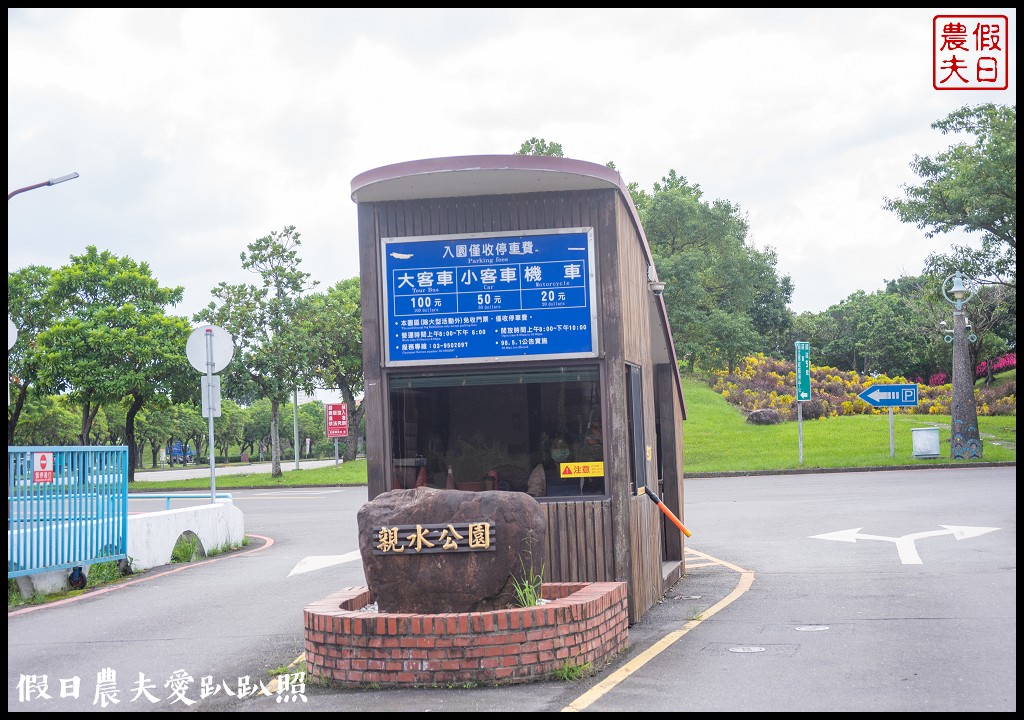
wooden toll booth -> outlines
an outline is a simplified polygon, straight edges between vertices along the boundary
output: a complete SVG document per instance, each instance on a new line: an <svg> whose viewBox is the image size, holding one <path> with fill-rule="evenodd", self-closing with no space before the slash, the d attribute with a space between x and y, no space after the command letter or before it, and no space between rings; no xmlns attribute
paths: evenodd
<svg viewBox="0 0 1024 720"><path fill-rule="evenodd" d="M421 486L528 492L545 508L548 538L543 581L627 581L631 624L640 619L684 572L683 536L649 497L649 487L683 523L682 423L686 408L657 272L632 199L619 173L602 165L565 158L521 155L486 155L415 160L369 170L351 180L352 200L357 203L362 306L369 500L388 490Z"/></svg>

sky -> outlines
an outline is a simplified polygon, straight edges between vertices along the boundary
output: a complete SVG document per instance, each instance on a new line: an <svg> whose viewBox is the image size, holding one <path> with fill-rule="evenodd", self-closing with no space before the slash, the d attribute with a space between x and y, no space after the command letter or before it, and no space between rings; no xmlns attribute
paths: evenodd
<svg viewBox="0 0 1024 720"><path fill-rule="evenodd" d="M8 205L8 272L30 265L61 266L91 245L148 264L162 286L184 288L184 301L169 311L190 318L209 303L217 283L258 283L239 261L248 244L292 224L300 235L302 267L324 289L358 274L356 207L351 198L351 179L368 170L405 161L448 156L514 153L533 136L561 144L566 157L616 166L625 181L648 191L672 170L702 189L705 201L728 200L748 217L750 244L777 251L779 274L793 278L792 311L820 313L857 291L880 291L888 280L921 273L927 254L948 252L952 243L978 244L978 238L958 233L931 238L882 207L886 197L903 197L903 186L920 184L910 165L916 155L933 155L969 138L944 135L930 126L964 105L1016 105L1016 24L1014 8L851 9L8 9L8 192L77 171L79 179L15 195ZM935 16L1006 16L1005 90L936 90L933 86Z"/></svg>

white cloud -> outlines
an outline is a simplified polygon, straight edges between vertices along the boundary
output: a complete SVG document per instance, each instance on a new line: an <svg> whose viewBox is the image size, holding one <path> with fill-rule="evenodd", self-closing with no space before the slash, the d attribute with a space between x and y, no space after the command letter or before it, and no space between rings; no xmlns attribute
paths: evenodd
<svg viewBox="0 0 1024 720"><path fill-rule="evenodd" d="M150 263L162 284L187 288L179 313L190 315L206 304L216 283L251 281L238 262L248 243L292 223L302 235L303 267L326 286L358 274L355 207L350 198L350 180L364 171L392 163L437 156L511 153L533 135L562 144L568 157L616 165L626 180L648 190L672 168L705 191L705 199L728 199L749 214L752 241L778 250L780 270L795 280L794 311L821 311L859 289L873 291L901 273L919 273L928 252L945 251L956 236L925 240L921 230L899 223L881 204L916 179L908 166L915 154L934 154L953 142L929 126L960 106L985 102L1015 104L1015 45L1010 45L1010 89L1002 92L937 92L931 85L931 21L940 10L903 9L813 10L694 9L640 10L185 9L8 10L8 185L10 190L77 170L82 177L70 183L20 195L9 204L9 271L34 263L57 267L90 244ZM1009 15L1011 43L1016 41L1015 10L974 10L970 14Z"/></svg>

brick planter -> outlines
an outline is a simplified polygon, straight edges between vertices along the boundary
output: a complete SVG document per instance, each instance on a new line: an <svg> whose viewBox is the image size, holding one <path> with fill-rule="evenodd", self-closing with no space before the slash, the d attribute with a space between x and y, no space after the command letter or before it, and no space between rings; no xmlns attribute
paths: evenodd
<svg viewBox="0 0 1024 720"><path fill-rule="evenodd" d="M552 583L542 585L543 597L551 602L533 607L450 614L398 614L362 610L375 600L367 587L349 587L304 608L305 653L308 675L336 687L407 687L473 683L493 685L517 684L550 679L557 669L589 663L596 667L628 646L628 620L626 583L605 582L601 583Z"/></svg>

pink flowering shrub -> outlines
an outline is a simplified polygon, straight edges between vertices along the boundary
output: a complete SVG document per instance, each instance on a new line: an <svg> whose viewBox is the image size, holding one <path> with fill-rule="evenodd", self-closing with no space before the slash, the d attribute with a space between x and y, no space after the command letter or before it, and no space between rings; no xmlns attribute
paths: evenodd
<svg viewBox="0 0 1024 720"><path fill-rule="evenodd" d="M992 362L992 370L993 374L1015 369L1016 363L1015 352L1006 354ZM988 365L987 361L982 361L976 368L976 378L981 378L986 377L988 369Z"/></svg>
<svg viewBox="0 0 1024 720"><path fill-rule="evenodd" d="M793 362L770 358L759 354L742 359L732 373L717 371L714 375L712 388L727 400L748 412L764 408L775 408L784 418L796 420L797 414L795 366ZM801 414L805 420L846 415L887 413L889 408L874 408L858 396L865 389L873 385L905 384L909 381L904 377L863 376L851 371L841 371L835 368L811 366L811 399L802 403ZM908 414L949 414L953 387L947 382L932 384L938 377L934 375L926 386L918 381L918 407L893 407L894 412ZM1015 383L1006 383L993 388L975 389L978 415L1016 415Z"/></svg>

